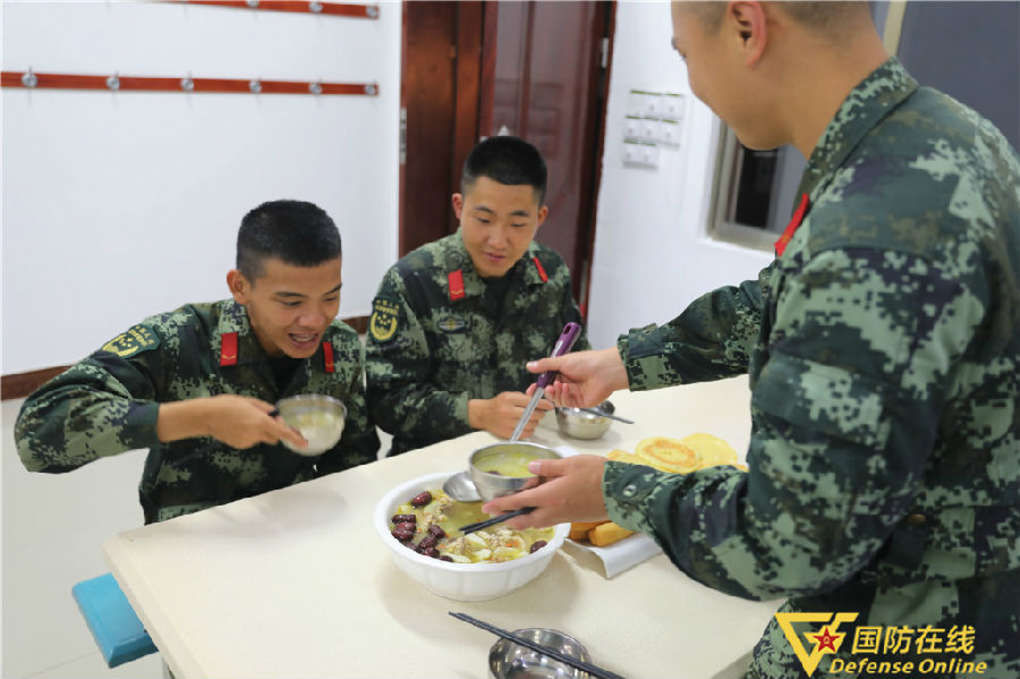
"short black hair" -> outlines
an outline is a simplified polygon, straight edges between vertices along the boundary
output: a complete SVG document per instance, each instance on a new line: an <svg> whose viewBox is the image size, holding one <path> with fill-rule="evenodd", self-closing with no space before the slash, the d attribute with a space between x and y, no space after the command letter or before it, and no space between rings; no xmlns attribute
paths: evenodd
<svg viewBox="0 0 1020 679"><path fill-rule="evenodd" d="M236 268L252 283L263 274L263 259L274 256L289 265L310 267L341 257L341 239L336 225L324 210L309 202L293 200L277 200L264 203L248 212L242 220L237 239Z"/></svg>
<svg viewBox="0 0 1020 679"><path fill-rule="evenodd" d="M531 185L538 194L538 202L540 206L544 203L547 184L547 167L541 153L531 144L517 137L505 135L501 135L485 139L474 147L465 161L461 179L461 192L465 194L479 177L486 177L504 185Z"/></svg>

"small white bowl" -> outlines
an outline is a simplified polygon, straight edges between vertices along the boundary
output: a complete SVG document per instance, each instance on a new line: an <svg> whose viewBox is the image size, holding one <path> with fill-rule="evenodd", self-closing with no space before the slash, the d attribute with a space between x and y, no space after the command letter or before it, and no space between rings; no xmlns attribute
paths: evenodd
<svg viewBox="0 0 1020 679"><path fill-rule="evenodd" d="M385 494L376 505L373 522L380 538L391 551L395 564L405 573L433 593L446 598L461 601L484 601L504 596L533 580L545 570L569 533L570 524L566 523L555 526L554 535L548 544L535 552L511 561L496 563L459 564L425 556L401 544L390 534L390 520L398 507L423 491L442 487L443 482L456 471L430 474L407 481Z"/></svg>

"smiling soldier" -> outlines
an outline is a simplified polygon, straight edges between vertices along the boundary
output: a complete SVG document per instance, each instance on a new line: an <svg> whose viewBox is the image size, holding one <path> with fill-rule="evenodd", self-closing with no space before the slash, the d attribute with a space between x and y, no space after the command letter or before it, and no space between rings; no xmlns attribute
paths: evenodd
<svg viewBox="0 0 1020 679"><path fill-rule="evenodd" d="M369 422L362 387L363 350L354 329L337 320L341 283L341 240L335 224L323 210L308 202L276 201L261 205L244 216L237 239L237 267L226 274L232 298L215 303L193 304L144 320L37 390L24 403L14 431L21 459L30 471L65 472L102 457L137 448L150 448L139 490L146 524L279 488L376 459L378 436ZM279 445L282 439L301 447L306 441L272 412L277 399L302 393L320 393L339 399L347 406L347 419L340 444L317 457L299 456Z"/></svg>
<svg viewBox="0 0 1020 679"><path fill-rule="evenodd" d="M523 368L527 358L549 354L566 321L580 322L580 313L572 298L569 270L557 253L533 240L549 211L544 203L547 173L543 158L533 146L516 137L498 136L479 143L468 156L463 169L460 192L452 195L453 210L460 222L459 231L409 253L387 272L376 296L369 328L366 362L367 395L374 422L394 436L391 455L478 430L484 430L508 439L529 401L523 390L535 379ZM552 404L542 401L523 432L528 437ZM587 348L587 341L582 335L577 348Z"/></svg>

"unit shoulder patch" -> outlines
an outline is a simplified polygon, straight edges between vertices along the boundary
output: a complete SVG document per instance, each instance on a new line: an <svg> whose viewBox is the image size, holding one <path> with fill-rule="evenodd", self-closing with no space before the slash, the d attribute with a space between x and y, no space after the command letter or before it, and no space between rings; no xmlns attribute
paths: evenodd
<svg viewBox="0 0 1020 679"><path fill-rule="evenodd" d="M377 341L384 342L393 338L398 327L400 309L397 303L387 299L377 298L373 303L373 312L370 318L369 331L372 337Z"/></svg>
<svg viewBox="0 0 1020 679"><path fill-rule="evenodd" d="M114 354L122 358L128 358L140 352L155 349L160 345L160 339L152 329L145 325L138 324L104 344L101 350Z"/></svg>

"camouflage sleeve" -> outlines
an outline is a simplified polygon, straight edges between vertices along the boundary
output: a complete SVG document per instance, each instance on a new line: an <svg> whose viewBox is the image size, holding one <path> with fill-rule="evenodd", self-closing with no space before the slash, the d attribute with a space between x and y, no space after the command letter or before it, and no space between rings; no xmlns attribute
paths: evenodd
<svg viewBox="0 0 1020 679"><path fill-rule="evenodd" d="M473 431L468 423L468 392L444 390L431 382L432 365L430 348L425 331L409 301L407 290L397 268L393 267L386 275L374 301L366 349L366 390L369 410L373 419L384 431L408 440L428 441L452 438Z"/></svg>
<svg viewBox="0 0 1020 679"><path fill-rule="evenodd" d="M359 339L351 349L351 356L345 358L358 368L353 371L345 390L343 401L347 409L347 415L341 440L338 446L320 457L316 464L317 475L324 475L376 460L380 444L374 423L369 416L363 385L364 365L364 352Z"/></svg>
<svg viewBox="0 0 1020 679"><path fill-rule="evenodd" d="M619 339L618 348L626 366L631 390L643 390L678 384L714 380L747 373L750 351L758 337L761 317L762 297L761 290L771 273L771 265L759 273L758 281L746 281L739 286L723 287L708 293L691 303L680 316L664 326L651 325L631 331Z"/></svg>
<svg viewBox="0 0 1020 679"><path fill-rule="evenodd" d="M138 448L146 448L158 442L156 431L158 408L156 396L160 388L165 347L152 325L140 324L112 340L101 349L42 386L27 398L20 411L15 426L15 440L22 462L28 470L55 473L71 470L99 458Z"/></svg>
<svg viewBox="0 0 1020 679"><path fill-rule="evenodd" d="M788 279L778 301L776 323L769 339L770 357L752 391L752 430L747 473L731 468L710 468L687 475L666 475L647 468L609 462L602 480L610 517L622 525L652 534L680 569L713 588L747 598L768 598L821 592L842 582L867 565L910 508L935 439L950 366L963 354L984 314L985 304L964 285L913 256L868 250L834 250L815 256L801 274Z"/></svg>

